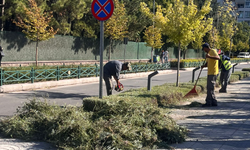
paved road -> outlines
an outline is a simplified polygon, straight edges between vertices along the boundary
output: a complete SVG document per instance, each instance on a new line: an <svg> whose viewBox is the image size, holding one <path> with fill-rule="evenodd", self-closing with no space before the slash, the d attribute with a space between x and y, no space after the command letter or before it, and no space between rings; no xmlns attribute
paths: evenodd
<svg viewBox="0 0 250 150"><path fill-rule="evenodd" d="M27 101L32 98L37 97L42 99L45 98L51 102L60 105L70 104L71 105L81 105L84 97L94 96L98 96L99 92L99 84L97 81L96 83L76 85L66 86L47 89L38 90L32 91L25 91L8 93L4 93L0 94L0 116L9 116L13 115L16 111L17 107L22 105L22 103ZM143 77L141 78L125 79L121 80L121 81L125 87L125 91L130 89L134 89L138 88L147 87L147 77ZM174 70L170 73L162 75L158 75L152 78L152 86L159 85L166 83L176 83L176 71ZM179 81L182 82L187 82L191 80L192 75L192 71L181 71ZM245 64L241 64L243 65L238 65L235 69L235 71L240 70L249 66L249 65ZM202 70L201 77L207 74L206 70ZM103 95L106 96L106 90L104 85L103 88ZM197 78L198 72L197 71L195 79ZM115 91L114 94L118 94Z"/></svg>

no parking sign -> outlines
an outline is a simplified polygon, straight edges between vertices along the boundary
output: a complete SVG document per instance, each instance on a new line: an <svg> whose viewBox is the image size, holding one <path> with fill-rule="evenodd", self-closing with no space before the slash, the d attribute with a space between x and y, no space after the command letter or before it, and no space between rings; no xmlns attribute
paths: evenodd
<svg viewBox="0 0 250 150"><path fill-rule="evenodd" d="M93 0L91 7L91 10L93 15L96 19L100 21L104 21L108 19L112 16L114 9L114 5L112 0Z"/></svg>

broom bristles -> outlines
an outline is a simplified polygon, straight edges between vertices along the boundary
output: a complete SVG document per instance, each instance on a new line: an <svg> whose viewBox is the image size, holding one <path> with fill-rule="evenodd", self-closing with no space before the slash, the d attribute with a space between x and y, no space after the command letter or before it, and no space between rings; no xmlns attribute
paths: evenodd
<svg viewBox="0 0 250 150"><path fill-rule="evenodd" d="M197 96L198 94L196 90L196 87L194 87L191 91L184 96L184 98L188 97Z"/></svg>

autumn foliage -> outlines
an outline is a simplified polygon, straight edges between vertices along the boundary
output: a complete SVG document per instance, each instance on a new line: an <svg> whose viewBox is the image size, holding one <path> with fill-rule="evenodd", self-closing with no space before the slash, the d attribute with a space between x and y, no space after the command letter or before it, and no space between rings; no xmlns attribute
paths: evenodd
<svg viewBox="0 0 250 150"><path fill-rule="evenodd" d="M57 30L55 30L51 27L49 27L49 23L50 23L52 16L53 18L52 12L43 12L43 10L37 6L37 4L35 0L29 0L29 7L28 7L24 5L24 13L25 15L17 17L17 21L15 20L13 21L15 24L23 29L22 32L26 34L26 35L30 40L35 41L37 42L36 49L36 63L37 65L38 57L38 42L41 41L47 40L54 37L54 36L57 32Z"/></svg>
<svg viewBox="0 0 250 150"><path fill-rule="evenodd" d="M123 3L118 1L119 0L114 0L115 7L114 10L113 15L105 22L105 26L104 33L106 38L107 36L110 40L110 47L108 60L109 59L110 61L111 57L111 51L113 44L113 40L121 40L125 37L128 32L128 26L127 28L128 19L126 15L126 11L125 7Z"/></svg>

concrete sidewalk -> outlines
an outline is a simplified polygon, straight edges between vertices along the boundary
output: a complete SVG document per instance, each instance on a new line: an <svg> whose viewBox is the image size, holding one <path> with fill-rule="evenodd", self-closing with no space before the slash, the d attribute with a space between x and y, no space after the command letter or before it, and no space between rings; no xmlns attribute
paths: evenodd
<svg viewBox="0 0 250 150"><path fill-rule="evenodd" d="M228 93L218 93L218 88L216 94L218 102L218 107L194 107L186 109L176 109L172 110L171 116L176 120L179 125L185 126L189 129L189 133L185 143L171 145L176 149L192 149L199 150L197 149L208 150L250 150L250 85L250 78L246 78L233 84L228 85ZM205 103L205 96L207 95L203 95L191 100L194 101Z"/></svg>
<svg viewBox="0 0 250 150"><path fill-rule="evenodd" d="M247 78L240 81L233 83L228 86L228 93L221 93L215 92L218 99L218 107L208 107L204 108L200 107L194 107L186 109L173 109L170 115L176 120L179 125L185 126L189 129L189 133L185 143L177 144L170 145L177 149L192 149L199 150L197 149L206 150L231 150L235 149L240 150L246 150L250 149L250 91L250 78ZM35 150L52 150L57 149L49 144L44 142L26 142L14 139L6 139L0 138L0 149L26 150L30 149ZM206 95L202 95L191 100L203 103Z"/></svg>
<svg viewBox="0 0 250 150"><path fill-rule="evenodd" d="M0 137L0 150L57 150L57 148L48 143L44 142L26 142L21 140L15 139L5 139Z"/></svg>

